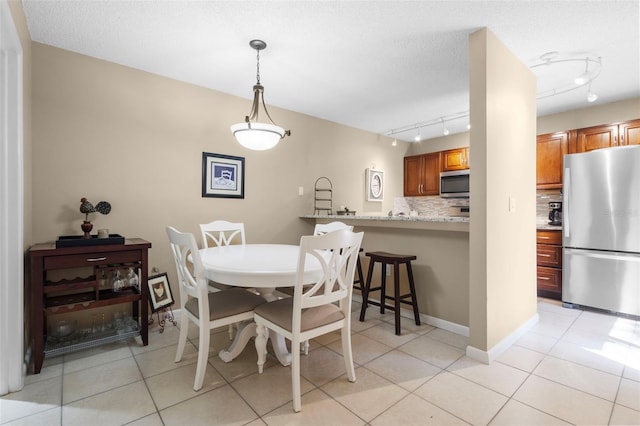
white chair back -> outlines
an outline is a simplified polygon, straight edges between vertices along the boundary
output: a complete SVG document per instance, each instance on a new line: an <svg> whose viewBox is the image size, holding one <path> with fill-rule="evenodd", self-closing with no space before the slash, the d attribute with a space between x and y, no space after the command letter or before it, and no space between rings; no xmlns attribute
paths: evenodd
<svg viewBox="0 0 640 426"><path fill-rule="evenodd" d="M347 225L344 223L339 221L335 221L327 224L316 224L314 230L313 236L321 235L338 230L346 229L352 231L353 231L353 226Z"/></svg>
<svg viewBox="0 0 640 426"><path fill-rule="evenodd" d="M204 304L209 304L206 295L208 291L208 285L205 277L201 259L198 251L198 247L193 234L180 232L168 225L167 232L176 267L181 297L181 305L183 308L189 296L203 299ZM208 305L204 311L208 312Z"/></svg>
<svg viewBox="0 0 640 426"><path fill-rule="evenodd" d="M246 245L244 225L243 223L234 223L222 220L218 220L205 224L200 224L200 226L203 242L203 248L230 245L235 241L235 243Z"/></svg>
<svg viewBox="0 0 640 426"><path fill-rule="evenodd" d="M253 312L256 306L264 303L264 299L257 295L237 288L212 293L208 293L208 287L198 247L193 234L189 233L181 233L169 225L167 232L175 262L179 280L181 309L180 322L180 333L176 353L175 362L181 361L187 339L189 325L192 321L199 329L199 345L195 379L193 388L197 391L202 388L207 366L210 338L210 331L215 328L249 320L253 317ZM213 313L212 308L217 309Z"/></svg>
<svg viewBox="0 0 640 426"><path fill-rule="evenodd" d="M300 251L293 304L293 317L292 330L294 334L300 332L301 315L303 309L339 302L339 306L348 322L349 320L354 274L360 247L364 233L354 233L349 230L339 230L322 235L314 236L302 236L300 242ZM316 282L311 285L304 283L304 275L305 265L308 256L314 257L322 265L322 275Z"/></svg>

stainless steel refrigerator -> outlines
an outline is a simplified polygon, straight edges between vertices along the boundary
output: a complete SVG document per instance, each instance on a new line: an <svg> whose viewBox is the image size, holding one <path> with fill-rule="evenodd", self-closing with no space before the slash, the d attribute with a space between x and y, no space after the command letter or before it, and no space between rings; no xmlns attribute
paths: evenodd
<svg viewBox="0 0 640 426"><path fill-rule="evenodd" d="M564 157L563 208L563 267L562 300L566 307L590 307L628 315L640 316L640 145L595 150L586 153L570 154Z"/></svg>

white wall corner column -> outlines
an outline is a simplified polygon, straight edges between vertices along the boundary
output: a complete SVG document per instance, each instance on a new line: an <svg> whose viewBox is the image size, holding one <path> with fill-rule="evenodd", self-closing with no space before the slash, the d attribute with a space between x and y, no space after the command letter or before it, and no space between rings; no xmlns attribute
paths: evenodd
<svg viewBox="0 0 640 426"><path fill-rule="evenodd" d="M23 111L22 50L20 42L7 1L0 0L0 395L19 390L23 387L26 368L23 364L24 333L23 290L23 197Z"/></svg>
<svg viewBox="0 0 640 426"><path fill-rule="evenodd" d="M535 250L535 192L536 82L535 75L521 62L487 29L482 29L470 35L469 52L470 76L470 109L471 127L470 136L471 180L469 313L470 333L468 354L485 362L490 362L497 352L505 350L505 342L512 342L511 338L537 318Z"/></svg>

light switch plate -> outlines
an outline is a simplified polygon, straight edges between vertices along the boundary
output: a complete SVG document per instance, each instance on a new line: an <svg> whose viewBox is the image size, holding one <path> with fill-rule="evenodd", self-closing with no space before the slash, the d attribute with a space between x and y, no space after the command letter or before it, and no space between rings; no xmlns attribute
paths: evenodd
<svg viewBox="0 0 640 426"><path fill-rule="evenodd" d="M514 213L516 210L516 201L515 197L509 196L509 212Z"/></svg>

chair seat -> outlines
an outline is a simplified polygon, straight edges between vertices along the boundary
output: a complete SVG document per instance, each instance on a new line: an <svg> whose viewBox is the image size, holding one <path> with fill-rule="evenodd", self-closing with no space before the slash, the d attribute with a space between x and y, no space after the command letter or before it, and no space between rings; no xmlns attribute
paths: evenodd
<svg viewBox="0 0 640 426"><path fill-rule="evenodd" d="M251 311L258 306L265 303L265 299L260 296L240 288L230 288L232 289L208 293L210 312L209 320L211 321ZM192 297L185 305L185 309L195 316L199 318L198 309L198 299Z"/></svg>
<svg viewBox="0 0 640 426"><path fill-rule="evenodd" d="M338 306L331 304L302 309L301 322L301 332L320 327L344 319L344 315ZM292 326L293 298L287 298L263 304L255 308L254 314L262 317L276 324L285 330L292 331Z"/></svg>

